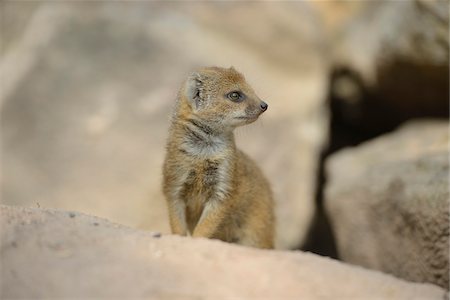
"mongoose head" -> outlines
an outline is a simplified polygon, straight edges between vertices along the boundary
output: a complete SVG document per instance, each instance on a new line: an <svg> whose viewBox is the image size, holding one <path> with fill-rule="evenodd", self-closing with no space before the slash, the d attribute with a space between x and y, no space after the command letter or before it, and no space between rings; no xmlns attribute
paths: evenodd
<svg viewBox="0 0 450 300"><path fill-rule="evenodd" d="M243 75L238 72L232 67L231 68L208 67L199 70L191 74L187 80L182 90L183 97L187 104L192 116L206 123L212 128L216 128L223 131L232 130L236 127L254 122L263 112L267 110L268 105L257 96L254 91L246 81Z"/></svg>

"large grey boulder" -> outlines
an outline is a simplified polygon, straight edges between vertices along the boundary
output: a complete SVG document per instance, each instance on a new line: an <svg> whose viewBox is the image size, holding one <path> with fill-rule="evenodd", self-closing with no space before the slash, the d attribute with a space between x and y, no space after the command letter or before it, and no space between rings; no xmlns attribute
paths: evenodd
<svg viewBox="0 0 450 300"><path fill-rule="evenodd" d="M348 265L340 262L306 253L253 249L212 240L185 238L135 230L95 217L73 212L0 206L1 244L1 283L0 295L2 299L102 298L191 299L393 299L444 299L445 291L437 286L407 282L382 273Z"/></svg>
<svg viewBox="0 0 450 300"><path fill-rule="evenodd" d="M418 121L408 124L396 131L353 148L345 149L331 156L327 163L326 210L336 237L339 258L344 261L387 272L406 279L419 282L430 282L448 288L449 274L449 193L448 185L449 167L448 159L449 124L445 121Z"/></svg>
<svg viewBox="0 0 450 300"><path fill-rule="evenodd" d="M322 108L325 100L326 67L318 47L322 43L319 27L308 3L246 2L242 3L202 2L185 4L180 2L34 2L2 1L2 52L0 56L2 136L2 204L68 209L92 213L137 228L169 232L167 213L161 187L161 171L170 112L182 81L195 68L206 65L233 66L245 75L260 97L269 103L269 109L257 123L238 131L238 145L260 164L272 185L277 203L277 245L282 248L297 247L303 240L313 214L315 177L319 155L327 133L327 116Z"/></svg>

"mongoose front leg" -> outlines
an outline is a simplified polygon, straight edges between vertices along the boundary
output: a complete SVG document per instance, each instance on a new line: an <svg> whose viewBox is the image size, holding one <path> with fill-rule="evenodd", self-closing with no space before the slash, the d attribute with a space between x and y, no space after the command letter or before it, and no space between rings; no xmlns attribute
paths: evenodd
<svg viewBox="0 0 450 300"><path fill-rule="evenodd" d="M207 202L203 210L201 217L194 230L192 236L195 237L200 237L211 238L216 231L218 227L221 223L225 215L225 205L219 200L215 199Z"/></svg>
<svg viewBox="0 0 450 300"><path fill-rule="evenodd" d="M168 207L169 213L169 218L171 229L173 234L177 234L182 236L186 236L187 234L186 213L186 205L183 201L175 199L172 199L169 203Z"/></svg>

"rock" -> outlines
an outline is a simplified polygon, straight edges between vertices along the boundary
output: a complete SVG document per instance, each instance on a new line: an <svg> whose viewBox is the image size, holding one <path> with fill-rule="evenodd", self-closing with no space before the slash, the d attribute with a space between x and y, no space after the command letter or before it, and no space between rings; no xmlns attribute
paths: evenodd
<svg viewBox="0 0 450 300"><path fill-rule="evenodd" d="M330 81L330 99L335 124L346 127L339 133L344 137L349 131L353 131L353 135L362 135L355 143L391 130L403 122L412 118L425 117L449 118L449 91L448 87L449 77L448 67L449 63L449 18L448 1L433 0L429 1L414 0L412 1L371 1L347 4L347 17L341 17L336 30L331 32L330 53L333 69Z"/></svg>
<svg viewBox="0 0 450 300"><path fill-rule="evenodd" d="M417 121L407 124L396 131L354 148L345 149L331 156L326 165L328 180L325 193L327 214L331 221L336 238L339 257L347 262L383 271L411 281L433 283L449 289L449 196L448 185L449 165L448 161L449 123L444 121Z"/></svg>
<svg viewBox="0 0 450 300"><path fill-rule="evenodd" d="M277 299L287 298L306 299L360 299L369 297L375 299L443 299L446 291L433 285L411 283L381 273L347 265L337 261L307 253L253 249L212 240L186 238L164 235L158 238L153 233L131 229L99 218L77 213L57 210L21 208L1 205L0 210L1 240L1 298L97 298L206 299L254 298Z"/></svg>
<svg viewBox="0 0 450 300"><path fill-rule="evenodd" d="M6 38L0 60L0 72L4 74L0 96L2 119L2 204L33 206L89 212L132 227L169 233L166 205L161 190L161 171L170 112L182 81L193 69L203 65L234 66L245 75L260 97L269 102L270 108L258 122L237 132L238 145L259 163L272 184L277 204L277 245L281 248L295 248L303 241L314 211L314 186L319 154L327 133L327 115L322 107L325 100L326 66L319 48L322 40L315 17L307 3L221 3L189 3L137 2L133 3L95 2L35 3L8 1L0 3L6 26L2 29Z"/></svg>

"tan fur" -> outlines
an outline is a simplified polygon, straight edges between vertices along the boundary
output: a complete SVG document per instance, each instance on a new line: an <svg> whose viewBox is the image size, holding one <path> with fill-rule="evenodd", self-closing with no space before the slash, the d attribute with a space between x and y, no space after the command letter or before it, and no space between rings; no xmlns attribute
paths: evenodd
<svg viewBox="0 0 450 300"><path fill-rule="evenodd" d="M232 68L228 69L213 67L199 70L191 75L180 90L172 118L167 147L167 151L164 167L164 178L163 189L168 203L170 223L174 234L220 239L224 241L262 248L273 248L274 231L273 200L269 185L259 168L249 157L236 148L233 132L234 128L255 121L264 110L261 106L262 102L247 83L242 75ZM246 97L240 102L231 101L227 96L232 91L238 91Z"/></svg>

